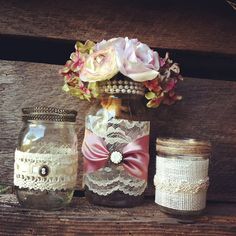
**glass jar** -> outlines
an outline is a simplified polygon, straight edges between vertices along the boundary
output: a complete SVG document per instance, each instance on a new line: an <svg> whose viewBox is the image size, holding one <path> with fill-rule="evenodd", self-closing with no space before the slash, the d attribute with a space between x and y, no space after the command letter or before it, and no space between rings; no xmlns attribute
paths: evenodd
<svg viewBox="0 0 236 236"><path fill-rule="evenodd" d="M156 174L154 177L154 184L156 189L155 196L155 201L159 206L160 210L167 213L175 215L186 216L198 215L202 213L206 206L206 196L209 183L208 171L210 152L211 154L211 146L210 142L191 139L172 139L158 138L156 146L157 151L156 164Z"/></svg>
<svg viewBox="0 0 236 236"><path fill-rule="evenodd" d="M72 110L67 110L47 107L22 108L23 115L22 119L24 123L19 135L17 148L15 152L14 177L14 182L16 194L19 202L22 206L29 208L34 208L48 210L54 210L62 208L69 204L72 198L77 177L78 156L77 153L77 138L75 130L75 123L77 112Z"/></svg>
<svg viewBox="0 0 236 236"><path fill-rule="evenodd" d="M144 94L144 89L142 84L132 81L124 77L120 76L108 81L100 83L100 93L102 93L101 99L92 106L86 118L86 129L82 149L84 160L84 176L85 194L88 200L94 204L115 207L132 207L141 203L143 199L143 194L147 184L147 178L149 158L149 134L150 124L146 119L144 110L141 100Z"/></svg>

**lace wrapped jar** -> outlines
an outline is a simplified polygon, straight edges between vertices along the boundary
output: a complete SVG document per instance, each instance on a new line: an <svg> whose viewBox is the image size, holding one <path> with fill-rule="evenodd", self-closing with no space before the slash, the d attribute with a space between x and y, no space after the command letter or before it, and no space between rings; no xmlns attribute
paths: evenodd
<svg viewBox="0 0 236 236"><path fill-rule="evenodd" d="M100 83L100 93L102 93L101 100L92 106L86 118L86 129L82 149L84 160L84 177L85 193L88 200L94 204L117 207L132 207L141 203L143 198L143 194L147 184L147 178L149 158L149 134L150 124L145 118L144 106L141 105L141 99L144 94L144 89L142 84L132 81L125 77L120 76L108 81Z"/></svg>
<svg viewBox="0 0 236 236"><path fill-rule="evenodd" d="M74 126L77 113L76 111L53 108L45 107L35 107L31 108L22 108L24 123L19 135L18 144L15 154L14 175L14 183L18 200L21 205L28 208L34 208L48 210L54 210L62 208L69 204L72 198L77 177L78 156L77 153L77 137Z"/></svg>
<svg viewBox="0 0 236 236"><path fill-rule="evenodd" d="M157 143L156 148L157 148L156 169L156 174L154 177L154 184L156 189L155 200L159 207L162 211L170 214L183 216L198 215L202 213L206 205L206 195L209 183L208 170L209 160L211 149L210 142L191 139L177 140L179 139L157 139Z"/></svg>

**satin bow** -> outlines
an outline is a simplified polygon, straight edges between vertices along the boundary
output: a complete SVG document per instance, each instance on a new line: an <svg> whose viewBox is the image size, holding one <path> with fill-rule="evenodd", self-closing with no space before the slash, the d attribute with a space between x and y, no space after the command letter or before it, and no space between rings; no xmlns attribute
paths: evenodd
<svg viewBox="0 0 236 236"><path fill-rule="evenodd" d="M121 163L126 171L133 176L137 177L137 178L146 180L147 178L149 159L149 135L139 138L128 144L123 148L122 153L123 159ZM104 140L93 133L86 128L84 139L82 146L82 151L84 158L84 169L85 173L89 173L97 170L106 166L107 162L109 161L110 153L107 148Z"/></svg>

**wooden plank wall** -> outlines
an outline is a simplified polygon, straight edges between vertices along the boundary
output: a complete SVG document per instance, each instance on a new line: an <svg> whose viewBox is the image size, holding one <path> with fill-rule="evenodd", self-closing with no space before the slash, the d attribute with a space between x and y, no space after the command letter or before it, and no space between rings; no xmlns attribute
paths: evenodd
<svg viewBox="0 0 236 236"><path fill-rule="evenodd" d="M56 6L53 1L42 0L36 1L20 2L16 0L0 1L0 34L20 35L38 37L71 40L79 39L84 41L88 39L98 41L118 36L138 37L140 41L147 43L148 46L169 49L189 50L203 52L210 52L236 55L236 39L235 12L231 8L224 0L206 1L202 0L198 1L170 0L163 1L157 0L145 0L138 1L132 0L128 1L124 0L99 0L99 2L95 0L68 0L70 1L57 0Z"/></svg>
<svg viewBox="0 0 236 236"><path fill-rule="evenodd" d="M67 1L57 0L57 4L48 0L23 2L15 0L4 1L0 0L0 59L18 60L56 64L63 64L73 49L75 40L85 40L90 39L96 41L113 37L123 36L134 37L154 48L163 56L167 50L171 53L171 58L180 63L183 75L193 77L230 80L234 80L236 64L236 23L235 12L225 0L206 1L202 0L196 1L176 0L146 0L132 1L100 0L71 0Z"/></svg>

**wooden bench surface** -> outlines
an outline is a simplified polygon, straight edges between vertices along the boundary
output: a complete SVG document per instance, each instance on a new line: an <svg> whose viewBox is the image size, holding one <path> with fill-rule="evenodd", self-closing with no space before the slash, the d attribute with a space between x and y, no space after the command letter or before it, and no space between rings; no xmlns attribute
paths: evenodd
<svg viewBox="0 0 236 236"><path fill-rule="evenodd" d="M103 0L98 1L94 0L84 0L80 1L72 0L67 1L59 0L55 3L52 1L33 1L25 2L13 0L4 1L0 0L0 34L19 35L68 40L85 40L90 39L95 41L99 41L119 36L138 37L140 41L147 43L151 47L194 51L219 53L236 55L236 29L235 25L236 21L235 13L231 7L223 0L212 1L155 1L147 0L139 1L113 0L109 1Z"/></svg>
<svg viewBox="0 0 236 236"><path fill-rule="evenodd" d="M178 85L178 92L184 96L182 101L172 106L162 106L157 109L146 110L147 118L151 120L152 124L151 137L151 159L149 171L149 186L148 195L154 195L153 180L153 176L155 172L155 138L163 136L186 137L210 140L213 146L213 151L210 166L210 175L211 183L209 191L209 199L213 200L228 201L236 201L235 175L236 158L235 160L236 146L236 83L231 81L217 81L204 79L190 78L185 78L184 82ZM29 106L46 105L71 108L78 110L78 114L77 127L80 147L82 142L84 129L84 119L89 103L80 101L76 98L69 96L62 91L63 79L58 73L60 66L36 63L20 62L0 61L0 76L1 106L0 127L1 131L0 146L0 179L2 183L11 185L13 180L13 158L18 134L21 128L21 108ZM82 159L80 154L79 177L77 186L81 186L82 168Z"/></svg>
<svg viewBox="0 0 236 236"><path fill-rule="evenodd" d="M49 235L53 236L64 235L145 235L180 235L215 235L223 236L236 234L236 204L222 203L209 203L204 216L193 218L184 219L171 217L159 211L157 205L153 203L152 199L144 201L143 205L133 208L119 209L102 207L91 205L83 198L75 198L71 206L64 210L51 212L35 210L24 209L20 207L14 195L0 195L0 235Z"/></svg>

